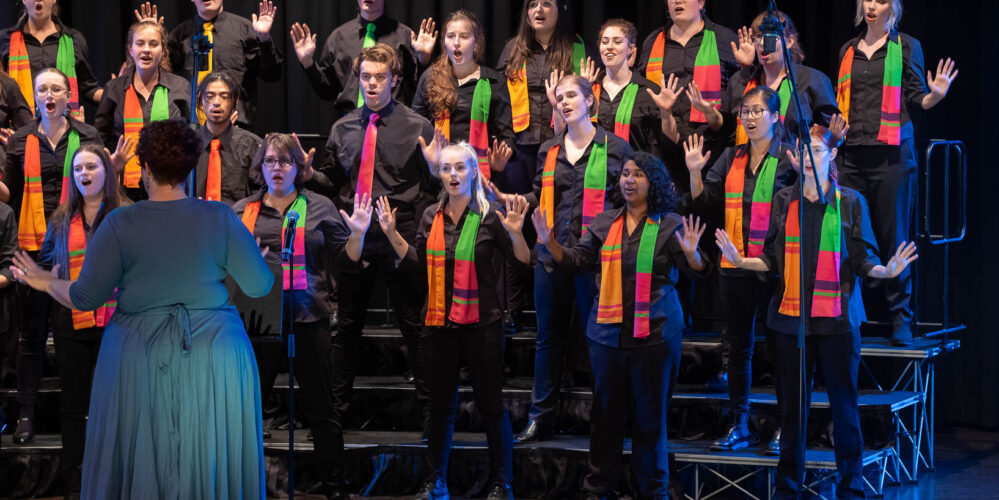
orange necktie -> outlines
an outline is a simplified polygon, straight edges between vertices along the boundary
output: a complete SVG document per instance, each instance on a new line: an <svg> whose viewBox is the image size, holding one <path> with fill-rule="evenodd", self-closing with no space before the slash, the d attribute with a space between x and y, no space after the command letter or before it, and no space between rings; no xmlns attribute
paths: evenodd
<svg viewBox="0 0 999 500"><path fill-rule="evenodd" d="M210 147L210 154L208 164L205 198L212 201L221 201L221 155L219 150L220 146L220 142L217 138L211 140Z"/></svg>

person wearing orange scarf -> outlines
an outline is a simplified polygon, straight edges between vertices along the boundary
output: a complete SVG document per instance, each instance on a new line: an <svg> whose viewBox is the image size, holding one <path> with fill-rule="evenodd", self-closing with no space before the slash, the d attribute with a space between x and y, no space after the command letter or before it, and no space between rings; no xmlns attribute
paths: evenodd
<svg viewBox="0 0 999 500"><path fill-rule="evenodd" d="M768 310L768 326L776 331L778 362L783 395L783 416L777 479L777 497L790 499L804 478L794 476L802 459L799 446L798 424L802 406L807 410L812 402L809 391L803 404L798 394L799 371L797 337L802 309L807 316L804 385L810 389L814 371L819 369L826 384L834 428L833 434L839 482L837 493L840 497L862 498L864 494L862 470L863 439L861 434L857 387L860 359L860 326L864 313L860 292L862 278L894 280L917 258L915 242L901 243L884 266L879 258L866 201L858 192L838 184L830 169L837 154L836 143L828 129L814 124L811 130L813 167L806 155L803 161L804 207L799 206L799 183L786 187L774 195L770 223L760 256L745 257L724 229L716 229L716 242L726 260L741 269L769 273L778 279ZM795 168L800 170L798 158L788 151L787 156ZM825 204L820 203L819 188L825 195ZM804 276L799 273L803 262Z"/></svg>
<svg viewBox="0 0 999 500"><path fill-rule="evenodd" d="M669 496L669 475L667 455L666 417L679 366L684 320L675 285L680 271L694 279L706 277L712 266L697 244L706 228L697 217L682 218L673 211L680 202L666 168L656 156L640 151L624 164L617 188L626 205L600 213L576 245L563 247L554 236L553 226L541 208L532 215L539 241L550 252L558 268L570 273L596 273L595 281L600 285L585 323L594 383L588 464L590 469L582 484L587 499L607 498L619 484L626 419L632 422L631 476L637 487L635 498L665 498Z"/></svg>

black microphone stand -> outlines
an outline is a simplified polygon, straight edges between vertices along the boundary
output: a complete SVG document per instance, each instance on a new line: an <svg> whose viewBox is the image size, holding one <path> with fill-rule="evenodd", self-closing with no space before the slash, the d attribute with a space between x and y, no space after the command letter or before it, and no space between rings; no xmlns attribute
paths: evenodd
<svg viewBox="0 0 999 500"><path fill-rule="evenodd" d="M799 189L799 229L804 225L804 153L807 152L820 202L825 205L825 196L819 181L810 145L809 123L804 117L784 28L785 23L777 15L776 0L770 0L767 17L772 21L781 42L781 51L791 89L791 98L795 107L799 139L797 145L800 168ZM808 319L805 304L805 260L799 257L799 325L797 337L799 377L798 384L799 410L797 426L799 460L795 471L796 497L800 500L803 495L806 455L807 411L805 379L805 337ZM804 238L800 238L799 255L803 255Z"/></svg>
<svg viewBox="0 0 999 500"><path fill-rule="evenodd" d="M294 330L294 280L293 273L294 235L297 225L290 220L285 230L293 233L287 238L287 245L282 251L282 264L287 264L289 271L289 283L291 290L282 290L282 313L281 324L283 332L287 332L288 384L288 427L289 431L288 440L289 445L288 466L288 499L295 500L295 464L294 459L295 449L294 445L295 425L295 351L296 353Z"/></svg>
<svg viewBox="0 0 999 500"><path fill-rule="evenodd" d="M190 77L191 99L189 117L189 124L192 129L196 129L199 125L197 117L198 95L197 97L198 83L198 77L200 65L206 61L213 46L213 44L204 33L202 20L197 13L194 17L194 23L195 29L190 42L191 55L193 60L192 69ZM192 197L196 195L194 169L192 169L188 176L187 185L187 192L188 196Z"/></svg>

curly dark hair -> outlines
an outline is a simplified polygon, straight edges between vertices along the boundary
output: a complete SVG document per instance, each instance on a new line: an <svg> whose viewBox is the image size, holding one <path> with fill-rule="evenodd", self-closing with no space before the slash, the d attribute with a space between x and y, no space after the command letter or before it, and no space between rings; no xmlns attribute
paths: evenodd
<svg viewBox="0 0 999 500"><path fill-rule="evenodd" d="M185 121L177 119L147 123L142 129L135 150L141 165L148 170L154 181L160 184L173 186L184 182L196 164L204 148L196 132L190 129Z"/></svg>
<svg viewBox="0 0 999 500"><path fill-rule="evenodd" d="M642 151L635 151L629 161L633 161L643 172L648 180L649 186L647 202L647 211L650 216L656 215L663 216L679 207L681 201L672 179L667 169L661 160L655 155ZM619 188L613 191L616 201L623 201L623 196ZM620 185L620 175L617 183Z"/></svg>

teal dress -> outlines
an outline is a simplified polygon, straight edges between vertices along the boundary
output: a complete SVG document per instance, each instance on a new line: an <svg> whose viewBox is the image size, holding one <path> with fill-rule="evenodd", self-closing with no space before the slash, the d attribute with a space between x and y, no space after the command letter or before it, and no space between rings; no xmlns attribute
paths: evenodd
<svg viewBox="0 0 999 500"><path fill-rule="evenodd" d="M273 285L273 275L260 255L254 239L227 205L190 198L165 202L143 201L111 212L90 241L79 278L69 291L74 307L83 310L97 309L117 287L118 307L105 330L94 375L83 470L82 499L197 499L264 498L261 404L256 362L243 323L229 301L223 279L230 274L248 296L264 296Z"/></svg>

